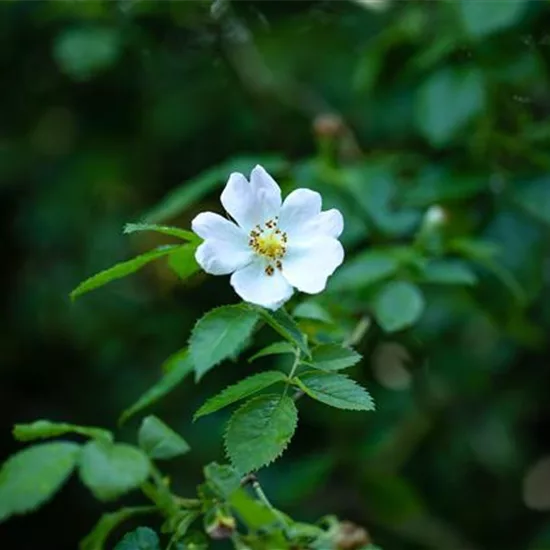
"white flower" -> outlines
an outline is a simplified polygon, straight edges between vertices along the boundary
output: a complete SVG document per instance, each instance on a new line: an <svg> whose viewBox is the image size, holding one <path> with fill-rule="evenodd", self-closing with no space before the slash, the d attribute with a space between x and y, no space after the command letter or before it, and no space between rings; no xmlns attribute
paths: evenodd
<svg viewBox="0 0 550 550"><path fill-rule="evenodd" d="M232 274L230 281L237 294L246 301L274 310L278 308L292 296L294 287L303 292L314 294L321 292L325 287L328 278L342 262L344 257L343 247L337 239L343 231L343 217L337 209L321 212L322 200L320 194L308 189L298 189L289 194L283 203L279 186L263 167L258 165L251 171L250 182L241 173L232 173L221 195L221 203L236 223L212 212L205 212L196 216L192 223L192 230L205 241L197 248L196 260L206 272L215 275Z"/></svg>

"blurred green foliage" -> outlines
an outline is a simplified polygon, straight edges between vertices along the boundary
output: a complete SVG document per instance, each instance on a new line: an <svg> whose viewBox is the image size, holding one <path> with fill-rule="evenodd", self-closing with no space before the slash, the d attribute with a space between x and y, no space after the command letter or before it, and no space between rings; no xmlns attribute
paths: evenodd
<svg viewBox="0 0 550 550"><path fill-rule="evenodd" d="M237 301L225 279L197 275L184 284L162 261L71 306L68 294L79 281L109 266L167 242L154 234L121 235L126 221L176 224L184 229L197 211L218 209L218 192L231 169L246 171L258 161L275 174L285 190L304 186L322 191L326 207L340 207L346 219L347 262L332 282L326 298L301 305L308 330L323 332L319 312L340 322L345 333L359 320L361 361L352 371L374 394L378 412L362 416L310 404L302 410L296 441L284 458L262 473L262 483L276 506L308 521L330 512L365 526L384 549L550 550L548 409L550 306L549 250L550 200L550 8L547 2L521 0L479 1L235 2L228 12L226 2L65 1L0 3L0 61L3 76L0 139L1 244L3 267L2 365L0 391L2 460L16 449L8 433L12 424L42 417L82 424L114 426L118 415L161 377L163 361L183 346L196 318L211 307ZM170 473L183 492L201 482L201 465L222 457L221 430L229 415L224 410L187 427L192 414L213 392L257 370L242 360L216 369L195 386L189 376L154 410L194 448ZM100 509L83 488L71 482L56 501L36 514L0 526L9 548L71 548L95 523ZM167 392L189 373L184 358L175 355L169 363ZM285 354L261 359L287 362Z"/></svg>

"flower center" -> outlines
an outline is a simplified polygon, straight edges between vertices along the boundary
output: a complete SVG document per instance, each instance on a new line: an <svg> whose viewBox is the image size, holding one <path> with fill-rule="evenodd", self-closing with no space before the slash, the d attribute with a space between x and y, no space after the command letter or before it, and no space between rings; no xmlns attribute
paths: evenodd
<svg viewBox="0 0 550 550"><path fill-rule="evenodd" d="M256 254L260 255L268 261L265 271L267 275L273 275L275 268L282 270L282 259L286 253L287 241L287 235L277 227L277 218L266 221L263 226L257 225L250 233L249 244Z"/></svg>

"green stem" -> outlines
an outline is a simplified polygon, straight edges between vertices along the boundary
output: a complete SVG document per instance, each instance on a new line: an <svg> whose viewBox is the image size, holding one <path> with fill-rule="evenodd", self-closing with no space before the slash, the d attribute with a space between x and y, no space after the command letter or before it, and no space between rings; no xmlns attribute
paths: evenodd
<svg viewBox="0 0 550 550"><path fill-rule="evenodd" d="M282 514L273 506L265 493L262 488L257 478L254 476L251 482L251 486L259 500L278 518L280 524L285 532L289 527L288 523Z"/></svg>
<svg viewBox="0 0 550 550"><path fill-rule="evenodd" d="M290 386L290 382L294 376L297 368L300 362L300 351L297 347L294 352L295 354L294 361L290 370L284 391L283 396L287 394L289 386Z"/></svg>

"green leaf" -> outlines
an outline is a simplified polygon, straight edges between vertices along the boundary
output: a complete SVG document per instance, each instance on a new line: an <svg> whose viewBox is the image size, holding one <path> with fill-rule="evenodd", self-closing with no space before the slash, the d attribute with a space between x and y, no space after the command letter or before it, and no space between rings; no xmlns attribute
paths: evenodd
<svg viewBox="0 0 550 550"><path fill-rule="evenodd" d="M335 274L331 279L329 283L328 290L337 292L345 290L353 290L367 287L375 283L391 277L397 272L400 266L399 259L393 255L385 251L379 250L367 250L344 264Z"/></svg>
<svg viewBox="0 0 550 550"><path fill-rule="evenodd" d="M152 529L145 527L139 527L135 530L126 534L120 542L116 545L114 550L160 550L160 542L158 536Z"/></svg>
<svg viewBox="0 0 550 550"><path fill-rule="evenodd" d="M310 371L303 374L298 378L295 379L298 386L308 395L316 400L339 409L372 411L375 408L374 403L369 393L362 387L354 381L345 375L327 372Z"/></svg>
<svg viewBox="0 0 550 550"><path fill-rule="evenodd" d="M485 101L484 82L481 74L478 70L459 71L454 69L446 68L432 75L422 86L419 90L416 103L416 123L420 132L434 147L441 147L448 143L483 109Z"/></svg>
<svg viewBox="0 0 550 550"><path fill-rule="evenodd" d="M325 309L315 302L309 301L305 301L300 304L294 309L293 314L295 317L314 320L330 324L334 323L334 321L330 315Z"/></svg>
<svg viewBox="0 0 550 550"><path fill-rule="evenodd" d="M166 374L154 385L148 390L130 407L123 412L118 423L123 423L132 416L157 402L178 386L194 369L194 364L186 348L177 352L168 358L164 364L163 369Z"/></svg>
<svg viewBox="0 0 550 550"><path fill-rule="evenodd" d="M216 167L212 168L185 182L173 191L146 215L146 221L152 223L159 223L175 217L215 189L223 186L232 172L243 172L247 177L249 173L256 164L260 164L270 173L277 172L284 168L286 162L279 156L272 155L260 156L249 157L240 157L231 159Z"/></svg>
<svg viewBox="0 0 550 550"><path fill-rule="evenodd" d="M310 352L307 343L306 337L302 332L292 317L282 308L275 311L268 310L260 307L254 307L254 308L272 328L296 347L309 358Z"/></svg>
<svg viewBox="0 0 550 550"><path fill-rule="evenodd" d="M464 262L457 260L434 260L427 263L423 269L422 280L426 282L440 284L474 285L477 281L477 277L471 268Z"/></svg>
<svg viewBox="0 0 550 550"><path fill-rule="evenodd" d="M316 347L312 350L312 359L311 364L316 368L326 371L335 371L348 368L359 362L363 357L354 350L350 348L335 344L323 344Z"/></svg>
<svg viewBox="0 0 550 550"><path fill-rule="evenodd" d="M550 224L550 178L545 177L531 181L523 183L517 186L513 193L513 199L523 210L536 219L543 223Z"/></svg>
<svg viewBox="0 0 550 550"><path fill-rule="evenodd" d="M182 279L186 279L198 271L199 271L200 267L195 258L195 255L197 247L196 245L189 245L180 247L168 256L168 266Z"/></svg>
<svg viewBox="0 0 550 550"><path fill-rule="evenodd" d="M74 79L80 81L88 80L97 73L113 65L117 60L122 49L122 41L119 32L116 28L111 28L95 26L84 26L82 27L70 27L59 34L56 38L53 52L56 60L62 71Z"/></svg>
<svg viewBox="0 0 550 550"><path fill-rule="evenodd" d="M276 342L265 347L249 358L248 362L250 363L261 357L272 355L283 354L288 354L286 353L294 354L295 352L293 345L286 341Z"/></svg>
<svg viewBox="0 0 550 550"><path fill-rule="evenodd" d="M13 429L13 434L16 439L20 441L29 441L39 439L44 439L56 437L70 433L74 433L96 439L102 439L108 441L113 441L113 436L112 432L101 428L80 426L66 423L58 423L47 420L38 420L29 424L16 424Z"/></svg>
<svg viewBox="0 0 550 550"><path fill-rule="evenodd" d="M237 490L241 487L241 478L236 470L232 466L219 464L214 462L204 467L204 476L212 490L222 499L226 500Z"/></svg>
<svg viewBox="0 0 550 550"><path fill-rule="evenodd" d="M67 442L50 442L38 444L23 450L10 457L3 465L0 471L0 522L16 514L23 514L34 510L45 503L56 493L71 474L76 464L81 449L78 444Z"/></svg>
<svg viewBox="0 0 550 550"><path fill-rule="evenodd" d="M217 308L209 312L200 319L193 329L189 343L189 348L195 367L195 377L197 381L216 365L235 354L249 338L258 320L258 314L255 310L242 305L232 305Z"/></svg>
<svg viewBox="0 0 550 550"><path fill-rule="evenodd" d="M148 231L155 232L170 236L176 237L176 238L195 243L199 243L201 240L196 234L190 231L175 227L170 226L145 223L127 223L124 227L123 234L131 234L137 232Z"/></svg>
<svg viewBox="0 0 550 550"><path fill-rule="evenodd" d="M205 415L210 414L242 399L260 391L276 383L286 381L286 377L282 372L276 371L266 371L251 376L242 380L235 384L228 387L218 394L205 402L195 414L195 419Z"/></svg>
<svg viewBox="0 0 550 550"><path fill-rule="evenodd" d="M123 508L111 513L104 514L88 535L80 542L79 550L104 550L106 541L113 530L117 528L123 522L137 515L155 512L156 508L152 506L144 506L140 507L131 507Z"/></svg>
<svg viewBox="0 0 550 550"><path fill-rule="evenodd" d="M496 1L459 0L456 4L466 30L473 38L480 38L513 25L518 22L525 13L528 2L525 0L504 0Z"/></svg>
<svg viewBox="0 0 550 550"><path fill-rule="evenodd" d="M120 263L110 268L100 272L84 281L75 289L71 292L70 296L72 300L84 294L102 286L114 280L120 279L137 271L142 267L154 260L171 253L175 249L179 246L166 245L168 246L159 247L125 262Z"/></svg>
<svg viewBox="0 0 550 550"><path fill-rule="evenodd" d="M242 473L247 473L258 469L272 462L284 451L293 435L297 424L297 409L292 399L285 395L264 395L254 398L246 403L234 413L229 422L225 437L225 445L228 456L236 469Z"/></svg>
<svg viewBox="0 0 550 550"><path fill-rule="evenodd" d="M148 478L150 465L147 456L138 448L124 444L107 444L97 441L91 441L84 446L81 457L79 470L82 481L92 492L97 499L106 501L114 499L133 489L137 488Z"/></svg>
<svg viewBox="0 0 550 550"><path fill-rule="evenodd" d="M374 302L374 314L378 322L383 329L388 332L394 332L403 329L412 325L417 321L423 312L425 305L424 298L419 288L411 283L404 281L393 281L386 284L376 296Z"/></svg>
<svg viewBox="0 0 550 550"><path fill-rule="evenodd" d="M138 433L138 439L140 447L145 451L150 458L155 459L169 459L187 453L190 448L186 441L178 434L155 416L151 415L143 419L141 426Z"/></svg>

